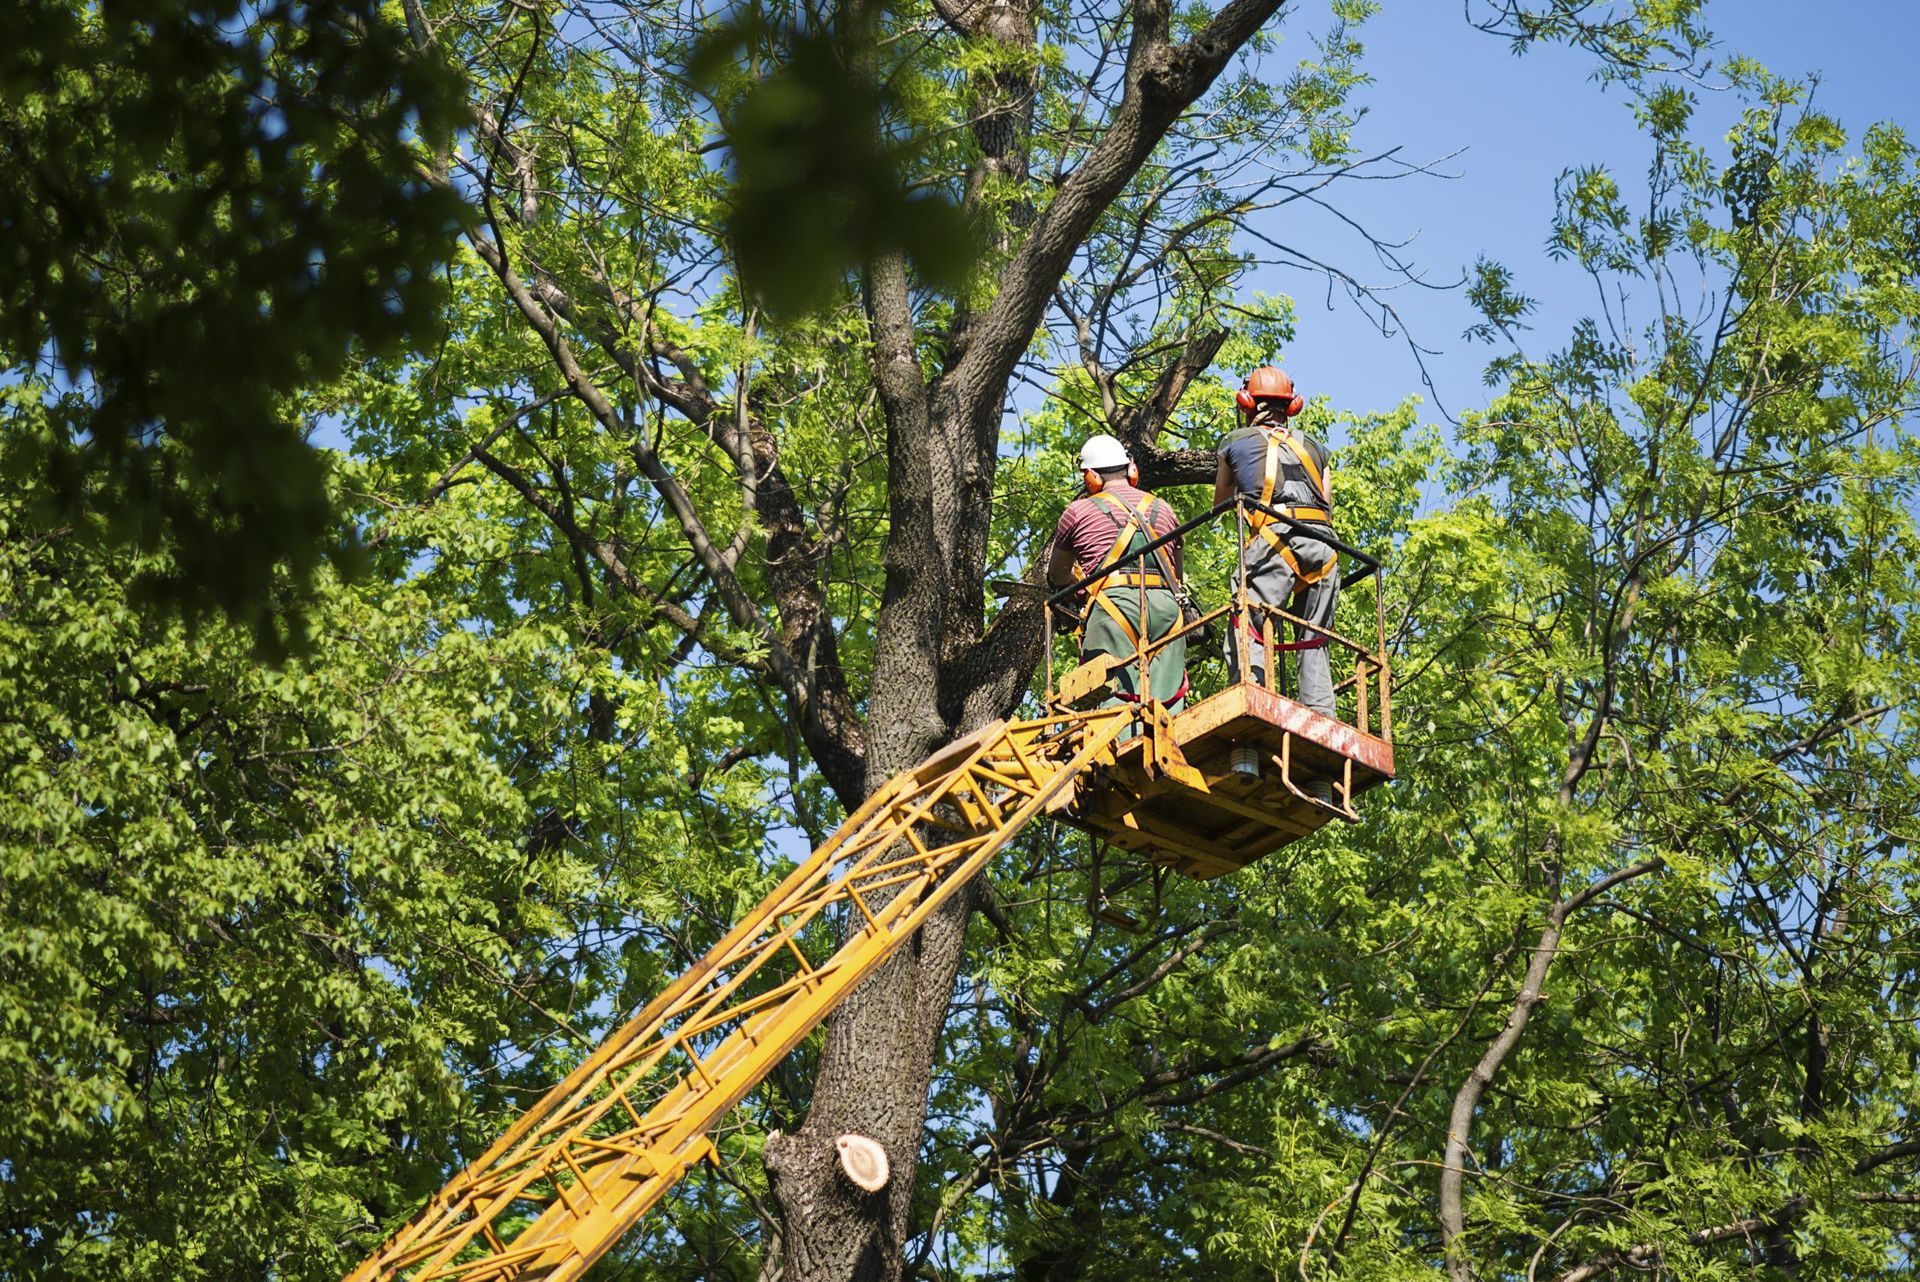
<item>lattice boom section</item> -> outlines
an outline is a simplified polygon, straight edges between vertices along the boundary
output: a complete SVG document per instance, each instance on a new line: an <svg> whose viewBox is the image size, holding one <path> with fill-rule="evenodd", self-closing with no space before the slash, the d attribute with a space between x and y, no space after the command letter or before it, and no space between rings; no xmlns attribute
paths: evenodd
<svg viewBox="0 0 1920 1282"><path fill-rule="evenodd" d="M996 723L890 781L687 973L601 1046L349 1278L348 1282L406 1279L410 1282L555 1282L576 1277L604 1253L693 1163L713 1153L705 1133L913 931L1031 820L1063 799L1076 774L1106 760L1134 713L1112 710L1024 723ZM815 964L800 946L799 934L834 909L846 913L839 950Z"/></svg>

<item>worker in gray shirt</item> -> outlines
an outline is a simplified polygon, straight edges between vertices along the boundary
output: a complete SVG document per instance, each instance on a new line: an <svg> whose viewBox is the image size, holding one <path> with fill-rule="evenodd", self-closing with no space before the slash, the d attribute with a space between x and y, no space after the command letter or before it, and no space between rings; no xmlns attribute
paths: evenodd
<svg viewBox="0 0 1920 1282"><path fill-rule="evenodd" d="M1288 424L1304 405L1287 373L1268 365L1251 372L1235 399L1246 421L1219 446L1214 495L1216 504L1242 495L1256 499L1311 529L1318 526L1332 535L1329 457L1324 446ZM1277 606L1319 628L1332 628L1339 587L1336 552L1328 543L1249 508L1244 557L1248 602ZM1297 700L1328 718L1336 715L1327 640L1324 634L1296 626L1294 643L1285 648L1299 652ZM1236 618L1235 627L1248 628L1247 648L1253 683L1263 683L1267 664L1260 611L1252 619ZM1240 638L1229 634L1229 666L1239 681Z"/></svg>

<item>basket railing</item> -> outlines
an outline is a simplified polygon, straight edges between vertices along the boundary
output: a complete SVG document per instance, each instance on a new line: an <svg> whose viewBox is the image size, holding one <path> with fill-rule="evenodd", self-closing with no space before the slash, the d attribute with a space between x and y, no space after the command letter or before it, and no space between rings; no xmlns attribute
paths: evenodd
<svg viewBox="0 0 1920 1282"><path fill-rule="evenodd" d="M1046 600L1046 697L1050 703L1055 695L1053 663L1056 611L1076 604L1089 585L1120 574L1133 582L1104 589L1109 593L1135 591L1142 631L1146 628L1148 575L1161 572L1158 552L1230 514L1236 551L1227 601L1213 608L1204 608L1162 636L1150 638L1122 661L1137 668L1136 691L1150 691L1149 674L1154 659L1175 643L1197 639L1216 624L1224 627L1239 680L1289 698L1298 698L1298 660L1317 649L1327 650L1335 672L1345 671L1334 684L1338 719L1382 740L1391 741L1391 673L1387 655L1381 562L1326 530L1296 519L1283 510L1246 495L1223 502L1049 595ZM1260 545L1248 517L1258 511L1270 525L1326 543L1338 552L1342 591L1373 579L1375 637L1372 649L1330 626L1319 626L1286 607L1250 599L1247 570L1249 553ZM1252 642L1257 634L1267 657L1257 683L1253 679Z"/></svg>

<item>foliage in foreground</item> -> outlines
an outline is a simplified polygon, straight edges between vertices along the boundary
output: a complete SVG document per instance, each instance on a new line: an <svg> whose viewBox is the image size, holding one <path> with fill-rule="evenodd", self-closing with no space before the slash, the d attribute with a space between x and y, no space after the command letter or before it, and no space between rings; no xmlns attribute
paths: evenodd
<svg viewBox="0 0 1920 1282"><path fill-rule="evenodd" d="M1895 133L1874 130L1850 157L1838 127L1747 68L1748 111L1724 146L1700 147L1685 98L1651 91L1639 103L1658 153L1650 217L1604 172L1570 173L1555 243L1640 312L1597 316L1558 351L1530 351L1513 285L1491 270L1478 282L1501 393L1447 448L1406 407L1387 415L1313 413L1336 438L1344 530L1390 552L1401 782L1367 801L1367 818L1218 884L1177 883L1143 936L1088 925L1085 846L1041 831L999 871L947 1029L914 1211L909 1265L919 1276L1035 1279L1487 1276L1898 1277L1912 1272L1919 955L1912 857L1916 450L1906 426L1915 317L1915 155ZM374 371L353 391L363 462L343 468L340 490L382 541L376 582L324 592L313 659L274 674L252 666L232 631L183 632L128 610L119 585L140 568L8 506L0 533L0 769L4 767L0 1094L34 1102L0 1121L6 1271L60 1277L335 1276L613 1018L641 1001L767 882L766 825L821 829L833 815L780 704L714 654L754 642L722 625L689 643L663 616L709 603L618 452L560 401L510 420L483 406L462 423L420 378ZM821 384L771 412L808 509L844 516L822 558L857 695L877 574L883 453L859 431L857 321L796 324L770 354L723 297L681 350L713 388L748 364L776 388ZM606 1267L608 1277L753 1275L771 1218L756 1157L765 1134L806 1114L804 1058L740 1111L722 1172L702 1177ZM1064 379L1061 402L1022 424L994 535L1011 558L1045 528L1072 438L1098 418ZM452 387L552 378L477 286L454 321L479 339L431 366ZM527 511L507 476L532 477L660 597L641 601ZM647 428L706 510L726 511L735 486L664 418ZM500 453L459 476L417 425L424 404ZM1205 442L1221 399L1202 390L1180 430Z"/></svg>
<svg viewBox="0 0 1920 1282"><path fill-rule="evenodd" d="M31 495L43 513L113 547L163 553L136 562L138 592L192 618L217 612L250 627L266 654L297 644L303 593L321 566L354 567L358 549L327 494L325 457L311 447L286 398L337 376L353 352L429 344L440 316L433 272L447 258L462 209L415 166L415 151L444 148L461 120L458 80L438 60L411 49L397 15L375 0L206 0L193 4L21 0L0 11L0 220L0 361L34 373L39 404L10 406L0 423L13 439L5 481Z"/></svg>
<svg viewBox="0 0 1920 1282"><path fill-rule="evenodd" d="M0 1274L15 1277L336 1277L383 1220L408 1213L460 1155L484 1145L504 1114L589 1048L614 1009L644 998L764 888L752 786L704 795L688 779L688 759L717 727L686 711L681 741L638 745L571 731L589 701L620 698L623 734L660 709L663 692L581 664L552 623L523 617L493 625L447 611L443 577L431 568L352 588L322 579L311 616L313 657L276 670L257 664L245 628L214 623L194 632L130 606L123 586L145 564L101 557L94 542L35 522L20 501L0 501L0 971L0 1236ZM702 848L728 854L709 877L685 865Z"/></svg>

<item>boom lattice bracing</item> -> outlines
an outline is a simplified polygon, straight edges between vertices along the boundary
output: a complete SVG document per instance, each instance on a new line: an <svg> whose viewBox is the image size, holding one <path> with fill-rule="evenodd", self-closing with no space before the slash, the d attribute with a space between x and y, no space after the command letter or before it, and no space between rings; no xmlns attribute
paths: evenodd
<svg viewBox="0 0 1920 1282"><path fill-rule="evenodd" d="M1350 720L1325 716L1284 697L1271 663L1261 683L1236 684L1177 713L1156 702L1073 711L1113 695L1110 658L1084 663L1055 684L1048 669L1044 718L991 724L887 782L691 969L605 1042L354 1272L345 1282L552 1282L580 1277L696 1162L714 1156L707 1132L935 911L1036 818L1050 813L1160 867L1201 878L1225 875L1337 819L1357 823L1353 798L1394 775L1384 617L1376 600L1373 650L1276 607L1248 600L1242 586L1234 600L1140 649L1141 688L1154 651L1222 619L1234 619L1244 672L1246 636L1257 627L1272 654L1275 633L1294 626L1351 655L1352 675L1337 688L1351 705ZM839 947L822 961L809 958L800 935L814 924L839 928ZM1243 517L1244 497L1187 523L1163 541L1209 520ZM1332 540L1370 575L1379 562Z"/></svg>
<svg viewBox="0 0 1920 1282"><path fill-rule="evenodd" d="M1034 818L1071 800L1073 782L1094 765L1109 762L1135 711L1115 709L988 726L883 785L838 831L691 969L609 1039L347 1279L349 1281L558 1282L578 1277L661 1197L689 1166L713 1153L705 1134L866 976ZM842 946L822 963L811 963L798 945L798 932L835 909L846 914Z"/></svg>

